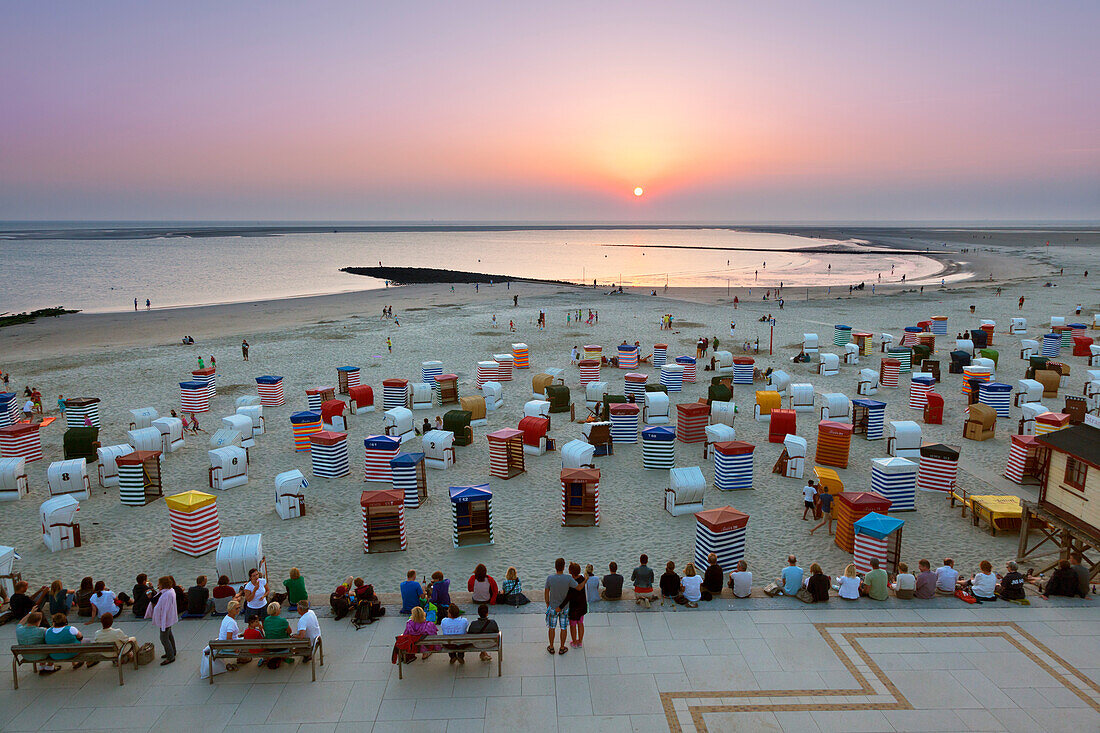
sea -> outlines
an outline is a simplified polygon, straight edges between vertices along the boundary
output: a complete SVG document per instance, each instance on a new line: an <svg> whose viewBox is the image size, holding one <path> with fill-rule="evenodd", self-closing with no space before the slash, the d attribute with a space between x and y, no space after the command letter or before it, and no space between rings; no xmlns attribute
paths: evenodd
<svg viewBox="0 0 1100 733"><path fill-rule="evenodd" d="M505 276L534 278L662 291L666 287L764 288L815 286L842 288L861 282L898 281L904 273L908 282L938 281L942 263L926 256L867 248L867 243L717 228L571 228L494 225L476 226L377 226L334 224L284 225L207 223L0 223L0 257L5 275L0 281L0 314L60 306L92 312L133 310L135 297L143 310L147 298L155 309L360 291L385 287L385 281L341 272L342 267L390 266L443 268Z"/></svg>

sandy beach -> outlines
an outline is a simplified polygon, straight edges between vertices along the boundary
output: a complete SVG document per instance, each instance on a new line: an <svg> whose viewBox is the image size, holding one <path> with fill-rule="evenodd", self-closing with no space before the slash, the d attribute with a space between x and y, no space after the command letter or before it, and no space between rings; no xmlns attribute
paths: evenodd
<svg viewBox="0 0 1100 733"><path fill-rule="evenodd" d="M785 289L783 310L758 288L673 290L608 296L601 290L526 283L488 287L429 285L262 302L111 314L77 314L4 329L3 371L11 373L11 390L38 387L51 407L58 394L101 398L102 445L125 442L130 409L153 405L163 415L178 407L179 387L202 357L217 356L218 396L200 422L209 430L232 411L235 397L254 393L256 375L283 375L288 404L265 410L268 433L256 439L248 485L217 493L222 536L262 532L271 576L281 579L292 565L301 568L313 593L323 591L349 575L362 575L382 590L393 589L408 568L464 580L479 561L499 580L511 564L535 586L557 555L603 568L610 559L631 567L640 552L682 565L694 552L694 518L670 516L662 507L668 474L641 469L641 444L617 446L614 456L600 458L602 526L563 529L559 527L559 454L526 458L526 473L506 482L488 478L487 431L515 426L531 393L531 377L546 367L563 367L580 417L585 396L568 355L573 345L602 344L606 354L624 340L641 342L644 355L656 341L669 343L669 356L694 355L696 338L717 336L723 349L761 340L757 368L783 368L798 382L854 397L859 368L878 368L878 352L832 377L817 376L815 364L790 364L805 332L819 333L823 351L832 351L833 324L899 337L903 327L935 315L947 315L950 339L986 318L997 321L998 380L1013 385L1024 376L1017 338L1006 333L1011 315L1029 318L1029 338L1037 338L1053 315L1090 323L1100 306L1095 273L1081 274L1095 262L1096 231L1090 229L1073 242L1035 235L913 230L876 232L821 229L822 236L862 238L886 246L939 249L938 256L971 277L940 288L938 276L904 284L887 279L848 298L847 288ZM489 415L489 426L475 428L474 445L458 449L458 465L446 471L428 471L429 501L408 514L408 552L363 555L358 504L361 491L382 486L362 483L363 437L381 432L382 411L349 417L350 477L310 480L305 517L284 522L273 512L273 476L296 466L309 476L309 454L292 451L288 415L306 407L305 389L336 384L336 367L357 364L381 403L381 379L396 376L419 382L421 361L437 359L459 376L460 394L473 394L475 362L509 350L513 341L530 344L531 368L504 385L505 408ZM187 579L214 572L214 554L193 558L171 551L167 510L162 500L137 509L120 504L116 489L98 488L92 466L93 497L80 506L82 548L50 554L41 541L36 509L47 496L46 467L61 457L62 421L41 430L46 458L28 466L32 494L0 512L0 543L14 546L22 557L16 568L35 585L60 577L69 586L88 574L121 591L139 571ZM731 505L750 514L746 559L762 578L774 577L789 552L838 574L851 559L822 532L808 537L810 523L801 521L801 481L770 472L783 446L767 442L767 423L751 419L756 386L735 388L737 438L756 444L754 490L722 493L708 485L705 507ZM903 513L905 560L951 556L967 572L987 557L995 562L1014 556L1018 537L978 530L939 494L917 493L917 512ZM1001 477L1019 410L999 422L995 440L963 441L961 377L947 374L949 346L942 337L938 346L947 403L943 425L922 425L924 440L961 446L960 483L972 491L1035 497L1034 487L1017 487ZM487 482L494 489L495 546L452 549L447 487ZM165 494L207 487L207 436L201 434L164 461ZM855 436L848 469L838 471L848 490L870 489L870 460L886 455L886 443ZM887 420L921 420L907 405L908 380L903 374L899 390L880 389L876 398L888 402ZM702 460L702 444L676 444L676 466L700 466L710 483L713 463ZM1062 354L1074 370L1061 394L1082 394L1087 360ZM551 434L559 446L581 435L581 426L554 416ZM710 374L700 371L699 382L673 397L674 404L705 397ZM798 430L815 453L817 413L798 414ZM566 323L567 311L598 309L598 325ZM602 378L620 393L624 371L605 366ZM384 304L391 305L401 324L378 318ZM663 313L675 314L675 330L658 330ZM240 339L252 344L250 362L241 361ZM534 327L540 308L547 312L547 330ZM759 318L770 313L776 320L773 336ZM444 410L415 412L417 423ZM192 348L178 344L184 334L197 340ZM1062 396L1045 401L1052 410L1062 406ZM404 449L419 450L419 438Z"/></svg>

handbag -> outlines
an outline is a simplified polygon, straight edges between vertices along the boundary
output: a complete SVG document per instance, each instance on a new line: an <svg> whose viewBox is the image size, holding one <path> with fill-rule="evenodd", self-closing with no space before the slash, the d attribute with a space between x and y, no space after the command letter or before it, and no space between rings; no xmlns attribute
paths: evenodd
<svg viewBox="0 0 1100 733"><path fill-rule="evenodd" d="M149 664L155 659L155 648L152 643L146 642L139 647L137 651L137 661L139 666L144 666Z"/></svg>
<svg viewBox="0 0 1100 733"><path fill-rule="evenodd" d="M814 603L814 598L811 592L807 588L803 587L797 591L795 596L797 599L805 603Z"/></svg>
<svg viewBox="0 0 1100 733"><path fill-rule="evenodd" d="M763 592L769 597L775 597L782 591L779 585L775 583L770 583L763 587Z"/></svg>
<svg viewBox="0 0 1100 733"><path fill-rule="evenodd" d="M972 595L966 591L960 588L956 590L954 595L958 598L969 604L975 604L978 602L977 598Z"/></svg>

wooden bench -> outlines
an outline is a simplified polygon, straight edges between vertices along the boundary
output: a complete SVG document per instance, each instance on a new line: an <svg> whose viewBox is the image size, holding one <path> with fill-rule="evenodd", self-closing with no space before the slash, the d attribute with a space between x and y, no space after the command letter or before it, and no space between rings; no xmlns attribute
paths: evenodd
<svg viewBox="0 0 1100 733"><path fill-rule="evenodd" d="M425 635L417 644L419 649L427 651L426 647L441 647L438 651L447 652L497 652L498 678L502 673L502 634L498 632L485 634L437 635ZM399 679L403 679L403 654L398 654Z"/></svg>
<svg viewBox="0 0 1100 733"><path fill-rule="evenodd" d="M221 659L234 662L240 657L261 658L265 659L293 657L299 657L310 662L312 681L316 681L316 666L318 659L323 667L323 648L321 638L312 643L309 639L290 638L288 639L253 639L213 640L209 642L207 654L212 660ZM212 674L209 679L212 685L216 676Z"/></svg>
<svg viewBox="0 0 1100 733"><path fill-rule="evenodd" d="M132 642L126 641L119 647L114 642L91 643L32 645L15 645L11 647L13 658L12 666L13 672L13 688L18 690L18 665L25 664L80 662L95 662L110 661L115 663L118 668L119 686L124 685L123 670L123 658L126 653L131 653L134 669L138 669L137 648ZM73 658L61 660L51 659L27 659L27 656L36 657L51 654L76 654Z"/></svg>

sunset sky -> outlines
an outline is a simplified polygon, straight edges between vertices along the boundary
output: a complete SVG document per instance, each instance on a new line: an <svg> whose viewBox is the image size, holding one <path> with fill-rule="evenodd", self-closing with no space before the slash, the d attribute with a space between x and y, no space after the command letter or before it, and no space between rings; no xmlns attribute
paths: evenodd
<svg viewBox="0 0 1100 733"><path fill-rule="evenodd" d="M676 221L681 222L1100 219L1100 3L1096 2L815 2L493 2L275 2L9 2L0 13L0 219Z"/></svg>

